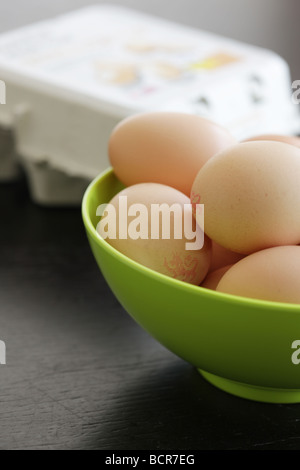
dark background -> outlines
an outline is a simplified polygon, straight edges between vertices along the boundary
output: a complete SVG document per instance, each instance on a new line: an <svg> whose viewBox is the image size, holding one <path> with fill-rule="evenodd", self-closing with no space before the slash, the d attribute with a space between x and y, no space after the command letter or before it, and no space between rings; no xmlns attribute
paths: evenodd
<svg viewBox="0 0 300 470"><path fill-rule="evenodd" d="M79 209L47 209L36 206L30 200L25 182L23 178L20 182L0 184L0 338L7 343L7 366L0 366L0 449L81 449L130 450L151 449L174 450L207 449L300 449L300 405L274 405L251 402L228 395L210 385L189 365L167 351L131 320L112 295L95 264L86 240ZM240 24L248 10L252 23L256 17L259 29L264 24L259 9L253 10L260 3L252 0L252 9L249 2L232 1L224 2L174 1L170 12L170 2L119 1L118 4L137 5L142 9L191 24L230 35L229 26L231 20L232 36L246 39L251 30L247 23L243 29ZM84 1L21 1L12 0L0 4L0 29L4 30L34 20L46 17L88 3ZM282 20L286 27L296 1L264 1L265 29L256 35L256 41L270 47L271 40L267 30L277 37L276 45L284 48L285 40L281 43L278 31L281 10L286 13ZM216 4L223 5L222 19L212 11ZM266 4L274 6L269 11L277 28L271 28L271 21L267 16ZM245 10L235 9L238 16L232 17L234 5L245 4ZM290 39L297 32L295 27L287 28L286 33ZM297 71L297 63L293 61L293 70ZM230 8L226 14L224 3ZM289 50L290 57L296 51Z"/></svg>

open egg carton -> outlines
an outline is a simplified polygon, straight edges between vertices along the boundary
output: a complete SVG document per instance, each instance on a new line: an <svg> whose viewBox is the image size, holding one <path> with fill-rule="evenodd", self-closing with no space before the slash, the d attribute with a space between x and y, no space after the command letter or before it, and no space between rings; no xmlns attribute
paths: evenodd
<svg viewBox="0 0 300 470"><path fill-rule="evenodd" d="M25 168L32 197L35 202L46 205L61 205L80 204L84 190L89 182L108 166L107 145L110 133L119 121L132 114L150 111L176 111L204 116L226 127L239 139L262 133L298 134L300 129L298 111L291 99L292 92L289 68L285 61L273 52L159 19L131 10L115 6L101 5L87 8L11 32L0 35L0 76L3 94L0 106L0 181L17 178L19 163Z"/></svg>

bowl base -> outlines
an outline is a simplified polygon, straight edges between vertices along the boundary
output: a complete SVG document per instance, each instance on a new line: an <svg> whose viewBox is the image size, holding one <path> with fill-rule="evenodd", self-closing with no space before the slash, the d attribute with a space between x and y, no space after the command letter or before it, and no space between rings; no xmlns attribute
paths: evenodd
<svg viewBox="0 0 300 470"><path fill-rule="evenodd" d="M274 403L300 403L300 390L296 389L280 389L265 387L254 386L234 381L217 376L202 370L198 369L200 373L209 383L226 392L242 398L261 402Z"/></svg>

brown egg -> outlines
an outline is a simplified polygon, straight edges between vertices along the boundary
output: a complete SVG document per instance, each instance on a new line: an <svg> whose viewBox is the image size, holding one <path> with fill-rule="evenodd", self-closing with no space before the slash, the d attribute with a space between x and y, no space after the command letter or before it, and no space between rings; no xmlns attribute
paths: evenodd
<svg viewBox="0 0 300 470"><path fill-rule="evenodd" d="M204 280L201 285L201 287L207 288L215 291L221 279L226 272L230 269L232 265L227 265L229 266L224 266L214 271L209 272Z"/></svg>
<svg viewBox="0 0 300 470"><path fill-rule="evenodd" d="M208 271L211 258L211 241L203 233L193 218L189 198L175 189L168 186L154 183L144 183L128 187L116 195L110 202L97 228L98 233L113 247L131 259L149 268L176 279L198 285L202 282ZM195 236L200 242L204 240L204 246L197 249L190 249L188 244L193 243L191 236L186 233L184 207L190 219ZM161 215L156 218L152 212L154 205L164 207L169 213L170 217L165 218ZM181 234L175 230L175 222L181 230ZM115 229L112 221L116 220ZM172 205L175 212L170 211Z"/></svg>
<svg viewBox="0 0 300 470"><path fill-rule="evenodd" d="M271 246L298 244L300 239L300 193L299 189L300 175L300 149L285 143L261 141L242 143L228 149L211 158L199 172L193 184L190 201L204 204L205 210L205 233L214 241L232 251L244 254L248 254Z"/></svg>
<svg viewBox="0 0 300 470"><path fill-rule="evenodd" d="M281 246L271 248L254 253L241 260L230 268L221 279L217 287L217 291L234 295L263 300L292 303L300 303L300 246Z"/></svg>
<svg viewBox="0 0 300 470"><path fill-rule="evenodd" d="M263 135L258 135L244 140L244 142L255 141L276 141L285 143L296 146L296 147L300 147L300 138L298 137L293 136L289 136L273 134L265 134Z"/></svg>
<svg viewBox="0 0 300 470"><path fill-rule="evenodd" d="M193 180L204 163L217 152L237 143L228 131L220 126L204 118L189 114L165 112L154 112L136 115L126 119L117 126L111 135L109 143L109 158L117 177L127 186L144 182L155 182L171 186L189 196Z"/></svg>
<svg viewBox="0 0 300 470"><path fill-rule="evenodd" d="M244 257L242 254L231 251L224 247L213 241L212 242L212 257L209 272L215 271L222 267L230 265L235 263Z"/></svg>

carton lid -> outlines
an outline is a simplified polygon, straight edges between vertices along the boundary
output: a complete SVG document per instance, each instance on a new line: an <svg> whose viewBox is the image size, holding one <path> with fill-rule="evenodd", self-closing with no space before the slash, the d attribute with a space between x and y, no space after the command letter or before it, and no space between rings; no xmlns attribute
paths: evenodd
<svg viewBox="0 0 300 470"><path fill-rule="evenodd" d="M284 61L268 51L204 32L199 31L117 6L100 5L90 7L65 15L11 32L0 35L0 78L31 88L94 106L113 114L124 115L134 112L163 108L174 101L193 98L199 91L201 96L214 87L219 87L230 78L249 75L265 66L267 60Z"/></svg>

